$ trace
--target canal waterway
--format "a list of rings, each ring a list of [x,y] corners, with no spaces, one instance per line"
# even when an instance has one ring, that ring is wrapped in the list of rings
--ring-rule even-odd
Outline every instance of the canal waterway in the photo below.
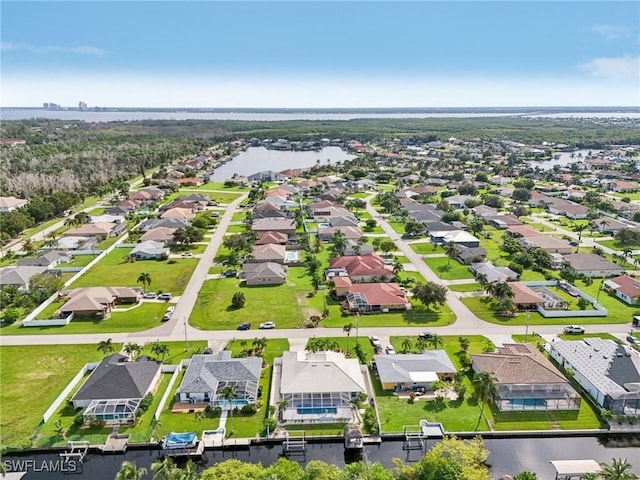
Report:
[[[488,462],[493,479],[505,474],[514,475],[525,470],[535,472],[540,480],[550,480],[554,478],[554,468],[548,463],[552,460],[591,459],[609,463],[615,458],[626,458],[633,466],[632,472],[640,474],[640,437],[603,436],[599,437],[525,438],[485,439],[485,446],[491,452]],[[81,465],[69,464],[64,468],[57,453],[29,453],[5,456],[3,460],[9,471],[23,470],[28,472],[23,476],[23,480],[58,480],[74,478],[85,478],[93,480],[113,480],[123,460],[134,461],[138,467],[143,466],[150,470],[150,465],[160,457],[160,450],[130,450],[125,455],[109,455],[89,454]],[[282,446],[278,444],[252,446],[245,449],[207,451],[201,468],[206,468],[214,464],[231,458],[267,465],[274,463],[283,453]],[[417,461],[423,456],[419,450],[404,451],[402,441],[385,441],[379,445],[370,445],[365,447],[365,457],[372,462],[379,462],[389,468],[393,467],[393,459],[398,458],[409,464]],[[339,466],[345,466],[343,443],[319,443],[309,443],[304,454],[289,455],[289,459],[305,463],[311,460],[320,460]],[[427,448],[431,448],[436,441],[427,441]]]
[[[214,181],[224,181],[231,178],[234,174],[248,176],[260,171],[271,170],[278,172],[283,170],[310,167],[315,165],[318,161],[322,164],[331,163],[352,159],[356,157],[335,146],[328,146],[316,151],[291,151],[271,150],[264,147],[251,147],[241,152],[231,160],[216,168],[211,178]]]

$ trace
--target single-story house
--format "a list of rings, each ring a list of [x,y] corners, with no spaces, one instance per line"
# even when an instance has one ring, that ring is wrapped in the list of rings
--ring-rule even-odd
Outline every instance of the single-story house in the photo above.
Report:
[[[467,232],[462,230],[453,230],[449,231],[430,231],[429,234],[433,243],[438,244],[443,244],[452,243],[456,245],[462,245],[470,248],[479,247],[479,239]]]
[[[138,303],[141,294],[138,291],[123,287],[89,287],[85,288],[79,288],[59,294],[61,298],[65,298],[68,300],[58,310],[64,318],[69,314],[73,313],[75,317],[92,317],[101,316],[105,319],[117,304],[130,303]]]
[[[126,223],[87,223],[77,228],[73,228],[65,231],[62,234],[63,237],[96,237],[103,240],[109,237],[117,236],[126,231],[127,226]]]
[[[489,283],[503,282],[517,280],[519,276],[517,272],[515,272],[507,267],[499,267],[495,266],[490,262],[480,262],[478,263],[473,263],[469,266],[469,270],[477,277],[481,275],[484,275]]]
[[[497,393],[495,404],[499,411],[547,410],[580,410],[581,397],[571,386],[569,381],[554,367],[550,361],[531,344],[505,344],[491,353],[471,355],[473,372],[489,372],[493,377]]]
[[[240,275],[240,279],[245,281],[247,286],[268,285],[280,285],[286,283],[287,267],[281,264],[272,262],[262,262],[260,263],[243,263],[243,269]]]
[[[638,297],[640,294],[640,281],[637,279],[626,275],[622,275],[606,280],[603,285],[603,288],[617,297],[626,303],[634,306],[638,301]]]
[[[563,340],[557,339],[550,343],[550,355],[565,369],[571,368],[574,373],[573,379],[580,384],[601,407],[610,411],[615,415],[625,415],[634,416],[640,414],[640,354],[631,348],[620,345],[612,340],[593,337],[580,340]]]
[[[625,223],[620,221],[613,218],[605,217],[601,217],[591,221],[591,227],[601,233],[612,233],[614,234],[618,231],[624,228],[635,228],[627,223]]]
[[[103,215],[91,216],[91,223],[97,223],[95,224],[104,223],[124,223],[126,218],[122,215],[102,214]]]
[[[83,414],[85,422],[96,420],[112,425],[129,424],[135,421],[137,411],[141,401],[148,394],[153,393],[156,389],[161,377],[161,363],[144,359],[135,362],[129,361],[127,356],[116,353],[103,359],[95,368],[87,380],[71,399],[75,409],[87,407]]]
[[[331,227],[358,227],[359,221],[355,216],[351,215],[343,215],[341,216],[335,216],[329,217],[329,222]]]
[[[455,247],[456,253],[456,257],[462,264],[467,265],[474,263],[483,262],[486,258],[487,252],[484,247],[468,247],[463,245],[457,244]]]
[[[519,242],[526,248],[530,249],[541,248],[549,253],[570,254],[573,250],[573,248],[567,240],[548,235],[539,234],[534,236],[525,236],[518,239]]]
[[[621,266],[609,261],[602,257],[596,254],[576,253],[575,254],[565,255],[565,260],[578,274],[582,274],[589,277],[604,277],[619,276],[623,274],[624,270]]]
[[[141,232],[147,232],[153,229],[162,227],[167,228],[176,229],[185,227],[190,224],[189,220],[181,218],[168,218],[164,219],[147,219],[141,222],[138,228]]]
[[[539,306],[543,306],[545,303],[545,299],[525,284],[521,282],[510,282],[509,285],[514,295],[512,300],[518,309],[529,310],[535,309]]]
[[[341,298],[345,296],[349,291],[353,284],[348,276],[333,276],[332,280],[335,287],[335,293],[336,297]]]
[[[72,254],[55,251],[49,251],[36,257],[27,257],[18,259],[16,265],[19,266],[31,266],[46,267],[47,269],[51,269],[60,263],[69,262],[73,258]]]
[[[357,359],[347,359],[342,353],[326,352],[289,351],[283,353],[282,357],[275,359],[274,366],[281,374],[276,376],[277,397],[286,404],[281,410],[280,415],[283,422],[322,423],[350,422],[355,416],[352,400],[367,392],[363,371],[366,367],[360,365]]]
[[[169,254],[169,249],[165,247],[164,241],[162,242],[151,240],[147,240],[139,243],[134,247],[130,254],[130,256],[139,260],[146,260],[153,259],[158,260],[167,258]]]
[[[257,357],[231,358],[231,352],[226,349],[216,354],[193,355],[175,396],[176,401],[184,403],[208,403],[213,407],[218,407],[227,410],[255,403],[258,398],[258,391],[263,358]],[[226,386],[234,386],[236,394],[235,399],[230,401],[220,397],[220,393]]]
[[[357,241],[349,238],[346,242],[346,247],[343,253],[344,256],[368,255],[375,253],[374,247],[370,244],[361,244]]]
[[[419,354],[374,355],[375,364],[383,390],[392,390],[396,392],[402,392],[419,390],[430,391],[432,383],[439,380],[452,381],[456,370],[445,350],[426,350]]]
[[[160,216],[162,219],[175,218],[191,220],[196,216],[193,210],[189,208],[175,207],[177,208],[172,208],[165,211]]]
[[[527,225],[511,225],[507,227],[507,232],[512,236],[517,238],[520,237],[532,237],[541,235],[539,231]]]
[[[251,253],[245,258],[245,262],[249,263],[266,262],[273,262],[283,264],[287,261],[286,252],[286,248],[284,245],[274,244],[266,244],[264,245],[255,245],[252,249]]]
[[[280,232],[268,231],[263,231],[258,233],[256,243],[256,245],[262,245],[273,244],[286,245],[288,242],[288,235],[284,233]]]
[[[486,224],[493,226],[497,229],[504,230],[511,226],[523,225],[523,223],[515,217],[510,215],[498,215],[491,217],[487,218],[483,218]]]
[[[375,280],[379,280],[390,279],[393,275],[393,271],[387,266],[382,258],[376,254],[368,255],[344,256],[329,259],[329,268],[325,273],[327,277],[335,276],[335,272],[338,268],[344,270],[354,283],[359,282],[371,282]]]
[[[57,240],[54,246],[55,249],[62,250],[72,250],[89,249],[93,249],[97,244],[95,237],[88,237],[66,236]]]
[[[348,226],[342,226],[338,227],[322,227],[318,229],[318,238],[322,241],[328,242],[332,240],[334,234],[339,231],[344,235],[346,240],[359,240],[363,235],[362,231],[358,227]]]
[[[174,232],[179,228],[161,227],[157,227],[147,231],[140,237],[140,241],[143,242],[153,241],[167,245],[172,245],[177,243],[174,238]]]
[[[269,231],[274,231],[289,234],[294,234],[296,229],[296,223],[294,219],[286,218],[267,218],[263,219],[257,219],[252,222],[252,230],[256,232]]]
[[[357,283],[350,286],[345,296],[346,298],[345,303],[349,310],[367,313],[378,312],[382,312],[390,310],[406,310],[411,309],[411,304],[407,298],[406,293],[395,283]]]
[[[569,202],[565,204],[553,205],[549,206],[549,212],[554,214],[563,215],[568,218],[575,219],[583,219],[587,218],[589,208],[586,206],[572,202]]]
[[[284,181],[288,178],[278,172],[272,171],[261,171],[248,176],[247,177],[248,181],[253,182],[273,182]]]
[[[10,286],[14,286],[21,292],[25,293],[29,291],[29,286],[31,278],[37,275],[45,273],[48,269],[46,267],[36,266],[13,266],[0,269],[0,287]]]
[[[12,196],[6,197],[0,197],[0,212],[10,212],[27,205],[27,200],[17,198]]]

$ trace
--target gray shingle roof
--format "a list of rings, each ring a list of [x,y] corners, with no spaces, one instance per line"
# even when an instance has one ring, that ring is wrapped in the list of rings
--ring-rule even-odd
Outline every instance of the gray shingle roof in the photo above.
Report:
[[[455,367],[444,350],[435,350],[433,351],[425,351],[421,354],[376,355],[375,359],[380,379],[382,383],[390,383],[413,382],[412,374],[423,372],[448,373],[456,373]]]
[[[142,398],[148,390],[161,367],[159,362],[151,361],[144,361],[128,362],[126,356],[116,353],[103,359],[73,398],[74,401],[79,400],[125,399]]]
[[[280,390],[281,394],[296,393],[321,393],[344,392],[366,392],[365,383],[358,361],[354,359],[346,359],[342,354],[334,352],[318,352],[314,353],[304,352],[283,352]]]
[[[195,393],[216,392],[219,383],[224,382],[237,382],[250,381],[259,382],[260,374],[262,366],[262,358],[258,357],[232,358],[225,358],[218,355],[194,355],[191,359],[189,366],[179,387],[176,393]]]

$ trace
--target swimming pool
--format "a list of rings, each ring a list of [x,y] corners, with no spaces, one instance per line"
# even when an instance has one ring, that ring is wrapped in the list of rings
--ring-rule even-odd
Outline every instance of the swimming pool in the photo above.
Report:
[[[528,398],[518,398],[514,399],[510,399],[509,402],[512,410],[520,410],[545,409],[547,405],[546,401],[544,399]]]
[[[298,407],[296,412],[300,415],[311,414],[321,415],[322,414],[337,414],[337,407]]]
[[[318,223],[318,228],[328,228],[330,227],[330,223]]]
[[[299,258],[299,252],[297,251],[286,251],[286,259],[289,261],[297,261]]]
[[[248,404],[248,401],[243,399],[235,399],[231,401],[226,400],[222,399],[220,399],[216,401],[216,405],[224,409],[225,408],[241,408]]]

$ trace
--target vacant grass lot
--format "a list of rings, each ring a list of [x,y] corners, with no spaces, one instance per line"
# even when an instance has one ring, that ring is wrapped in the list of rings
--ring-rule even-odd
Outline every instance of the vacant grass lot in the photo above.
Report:
[[[96,345],[74,345],[72,348],[66,345],[49,345],[45,346],[0,346],[0,383],[2,387],[0,391],[0,444],[4,450],[16,445],[28,445],[30,436],[38,424],[42,415],[64,387],[86,362],[98,360],[103,356],[96,349]],[[114,345],[118,350],[121,345]]]
[[[150,273],[151,283],[149,290],[169,292],[175,295],[181,294],[198,262],[197,259],[190,258],[180,259],[164,261],[152,261],[154,260],[130,262],[126,260],[131,250],[122,248],[113,250],[71,285],[71,288],[98,286],[109,286],[132,287],[141,286],[136,281],[141,272]]]
[[[452,260],[446,257],[431,257],[422,259],[437,276],[444,280],[469,279],[473,279],[473,276],[467,265],[462,264],[456,260]]]
[[[472,282],[472,283],[463,284],[451,285],[448,286],[449,290],[456,292],[471,292],[481,290],[481,286],[476,282]]]
[[[430,242],[421,242],[417,243],[411,243],[410,246],[415,252],[421,255],[439,253],[444,253],[443,249],[437,245]]]
[[[208,182],[200,187],[203,190],[218,190],[226,192],[235,192],[242,193],[247,192],[250,188],[237,185],[231,186],[225,186],[224,182]]]
[[[536,311],[531,311],[529,320],[524,312],[519,312],[516,317],[506,317],[497,315],[493,309],[495,303],[489,297],[484,296],[480,297],[472,297],[462,298],[461,301],[476,315],[480,318],[490,323],[506,325],[539,325],[562,325],[571,323],[592,324],[612,323],[613,324],[625,323],[629,322],[630,314],[625,315],[624,317],[614,314],[610,310],[607,317],[577,317],[555,318],[545,318]],[[604,295],[600,297],[601,303]]]

